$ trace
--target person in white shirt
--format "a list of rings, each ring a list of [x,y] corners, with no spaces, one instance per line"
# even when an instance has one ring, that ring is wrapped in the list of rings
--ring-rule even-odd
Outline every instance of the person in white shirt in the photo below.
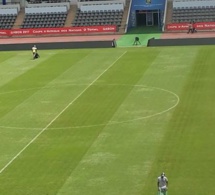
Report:
[[[39,54],[38,54],[36,45],[35,45],[32,47],[33,59],[35,59],[39,57]]]
[[[161,193],[161,191],[164,195],[168,194],[166,193],[168,189],[168,179],[165,175],[165,173],[162,173],[161,176],[158,177],[157,182],[158,191]]]

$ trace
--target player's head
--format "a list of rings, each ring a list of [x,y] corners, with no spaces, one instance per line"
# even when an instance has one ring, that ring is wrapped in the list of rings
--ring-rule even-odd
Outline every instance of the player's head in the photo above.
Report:
[[[165,175],[165,173],[163,171],[161,174],[162,179]]]

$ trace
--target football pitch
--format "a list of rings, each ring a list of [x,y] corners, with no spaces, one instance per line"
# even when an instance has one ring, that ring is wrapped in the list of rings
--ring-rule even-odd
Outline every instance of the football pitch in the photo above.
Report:
[[[168,195],[214,195],[215,189],[215,78],[215,46],[190,46],[188,47],[132,48],[61,50],[51,50],[39,51],[41,58],[32,61],[31,51],[11,52],[0,52],[0,195],[157,195],[157,177],[164,171],[169,180],[169,188]]]

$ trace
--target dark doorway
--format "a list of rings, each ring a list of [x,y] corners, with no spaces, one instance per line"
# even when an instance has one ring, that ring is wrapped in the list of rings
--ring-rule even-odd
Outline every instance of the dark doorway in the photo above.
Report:
[[[155,11],[153,14],[154,21],[154,25],[157,26],[161,23],[159,22],[160,16],[159,17],[158,12],[156,13]]]
[[[160,26],[161,24],[161,19],[160,10],[136,10],[136,23],[137,27],[146,26]]]
[[[145,11],[139,10],[137,10],[136,13],[136,20],[137,24],[136,22],[137,26],[137,27],[146,26],[146,15]]]

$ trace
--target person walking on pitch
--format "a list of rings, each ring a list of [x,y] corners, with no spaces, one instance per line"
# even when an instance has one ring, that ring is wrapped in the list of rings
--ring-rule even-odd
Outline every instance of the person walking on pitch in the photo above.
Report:
[[[33,59],[36,59],[40,57],[38,53],[38,51],[36,46],[35,44],[32,48]]]
[[[160,195],[167,195],[168,185],[168,178],[166,177],[164,172],[158,177],[157,181],[158,193]]]

